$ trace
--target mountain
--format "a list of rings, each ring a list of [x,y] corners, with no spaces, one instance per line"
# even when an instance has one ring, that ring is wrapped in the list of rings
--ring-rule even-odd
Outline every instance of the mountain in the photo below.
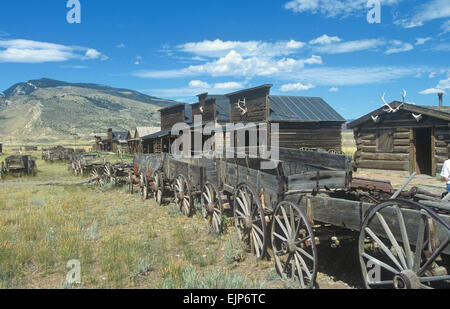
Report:
[[[145,95],[136,91],[111,87],[102,85],[82,83],[71,83],[44,78],[16,84],[0,94],[0,140],[41,143],[73,140],[73,134],[77,134],[87,139],[95,133],[106,132],[107,128],[112,128],[116,131],[127,131],[139,126],[159,126],[160,118],[158,110],[179,103],[174,101],[162,99]]]

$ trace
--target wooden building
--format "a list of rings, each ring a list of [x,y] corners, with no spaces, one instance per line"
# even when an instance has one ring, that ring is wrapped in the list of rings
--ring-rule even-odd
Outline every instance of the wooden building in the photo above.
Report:
[[[348,127],[354,130],[357,147],[355,162],[357,168],[402,171],[433,176],[440,173],[444,162],[449,158],[448,147],[450,143],[450,107],[436,106],[422,106],[402,103],[395,101],[390,104],[372,112],[350,123]]]
[[[263,85],[258,87],[227,94],[230,102],[230,121],[233,123],[251,123],[260,124],[265,123],[268,129],[267,136],[268,145],[275,144],[271,140],[271,126],[276,123],[279,124],[279,146],[285,148],[306,149],[322,151],[341,152],[342,148],[342,126],[345,121],[334,109],[321,98],[311,97],[285,96],[274,96],[270,94],[272,85]]]
[[[226,124],[230,122],[230,101],[226,95],[214,95],[206,93],[198,95],[199,102],[192,105],[192,110],[193,120],[197,116],[202,116],[202,130],[207,125],[214,125],[215,127],[222,126],[223,132],[222,134],[217,134],[214,132],[210,135],[203,134],[203,145],[209,139],[214,136],[214,143],[212,150],[223,148],[227,139],[227,134],[224,132]],[[193,126],[193,139],[197,129]]]
[[[128,141],[131,137],[131,132],[116,132],[109,128],[106,135],[102,134],[96,134],[95,139],[96,137],[96,143],[95,147],[97,151],[104,152],[118,152],[120,151],[124,153],[128,152]]]
[[[159,132],[161,129],[158,127],[137,127],[134,132],[134,133],[128,140],[128,149],[130,154],[143,153],[143,137]]]
[[[180,123],[192,124],[192,105],[188,104],[181,103],[176,105],[166,108],[160,110],[161,116],[161,131],[142,137],[142,143],[143,153],[170,153],[170,148],[175,139],[176,138],[171,136],[171,131],[174,125]]]

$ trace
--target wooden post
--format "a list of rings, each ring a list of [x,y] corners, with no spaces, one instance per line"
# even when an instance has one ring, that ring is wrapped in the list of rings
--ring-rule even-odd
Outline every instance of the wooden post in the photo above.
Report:
[[[412,174],[416,172],[416,156],[415,141],[415,137],[414,130],[412,127],[410,130],[410,166],[409,171],[410,169],[410,174]]]
[[[434,126],[431,130],[431,157],[432,155],[431,162],[432,169],[431,174],[432,177],[436,176],[437,169],[436,162],[436,153],[435,134],[435,130]]]

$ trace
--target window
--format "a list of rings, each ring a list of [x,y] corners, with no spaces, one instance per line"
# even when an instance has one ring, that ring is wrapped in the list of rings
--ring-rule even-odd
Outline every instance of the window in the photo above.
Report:
[[[394,150],[394,131],[392,130],[386,129],[382,129],[378,131],[377,146],[377,151],[389,152],[393,152]]]

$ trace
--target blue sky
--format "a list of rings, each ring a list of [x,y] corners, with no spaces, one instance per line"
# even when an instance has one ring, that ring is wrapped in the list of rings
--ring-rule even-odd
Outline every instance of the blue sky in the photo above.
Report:
[[[437,91],[447,92],[443,102],[449,102],[450,88],[450,0],[381,0],[381,24],[370,24],[367,20],[367,0],[255,0],[237,1],[211,0],[207,1],[81,0],[81,24],[69,24],[66,19],[68,9],[66,0],[16,1],[2,1],[0,12],[0,89],[5,90],[14,83],[45,77],[72,82],[91,82],[132,89],[156,96],[187,102],[194,102],[197,94],[207,91],[216,94],[228,93],[240,89],[268,83],[273,84],[272,93],[282,95],[317,96],[322,97],[347,119],[356,118],[382,105],[380,97],[385,91],[387,100],[400,100],[403,89],[408,91],[407,102],[424,105],[437,105]]]

